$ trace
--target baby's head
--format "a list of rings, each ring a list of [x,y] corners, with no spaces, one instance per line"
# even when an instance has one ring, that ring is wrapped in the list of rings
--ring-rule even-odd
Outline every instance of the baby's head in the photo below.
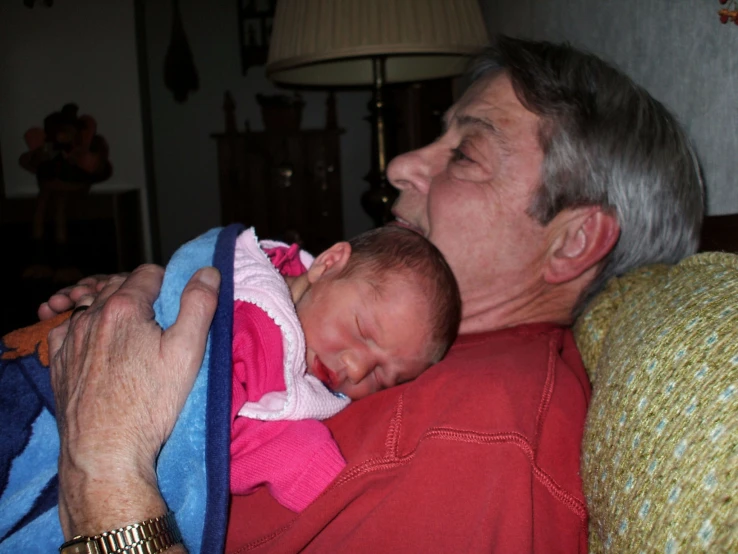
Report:
[[[306,274],[306,284],[295,298],[296,309],[305,334],[306,344],[307,371],[319,379],[332,390],[356,399],[415,378],[431,365],[441,359],[456,337],[461,313],[461,302],[457,284],[449,267],[442,255],[426,238],[404,228],[389,226],[363,233],[349,242],[338,243],[319,255]]]

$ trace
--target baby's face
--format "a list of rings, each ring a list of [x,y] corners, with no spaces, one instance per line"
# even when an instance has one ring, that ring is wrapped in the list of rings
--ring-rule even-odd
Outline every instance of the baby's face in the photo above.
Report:
[[[389,278],[379,293],[371,283],[357,275],[346,279],[324,278],[316,282],[295,305],[305,334],[307,370],[333,391],[342,393],[355,400],[389,387],[414,379],[431,365],[433,348],[431,342],[430,312],[418,288],[400,279]]]

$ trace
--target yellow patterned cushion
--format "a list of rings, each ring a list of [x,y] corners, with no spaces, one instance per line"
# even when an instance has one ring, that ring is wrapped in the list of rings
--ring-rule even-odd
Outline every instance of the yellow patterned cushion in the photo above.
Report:
[[[594,387],[583,443],[582,478],[590,512],[590,547],[592,552],[660,552],[665,553],[738,552],[738,255],[718,253],[694,255],[675,266],[651,266],[612,280],[575,324],[575,336]]]

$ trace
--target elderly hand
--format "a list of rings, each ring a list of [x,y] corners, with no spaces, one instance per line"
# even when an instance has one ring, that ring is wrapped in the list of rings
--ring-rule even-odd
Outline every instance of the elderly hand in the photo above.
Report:
[[[75,305],[88,304],[97,296],[111,279],[120,277],[124,278],[128,276],[128,273],[121,273],[112,275],[98,274],[83,278],[77,284],[65,287],[55,293],[45,302],[40,305],[37,313],[40,320],[47,320],[52,318],[63,312],[67,311],[75,307]]]
[[[207,335],[216,307],[220,276],[213,267],[199,270],[184,289],[178,320],[165,332],[155,323],[152,305],[160,290],[164,270],[156,266],[141,266],[126,279],[116,275],[108,281],[86,311],[77,313],[49,334],[52,386],[54,390],[60,441],[59,471],[60,487],[59,512],[65,536],[92,535],[127,524],[164,514],[167,510],[158,490],[155,471],[155,460],[163,443],[169,436],[193,384],[204,354]]]

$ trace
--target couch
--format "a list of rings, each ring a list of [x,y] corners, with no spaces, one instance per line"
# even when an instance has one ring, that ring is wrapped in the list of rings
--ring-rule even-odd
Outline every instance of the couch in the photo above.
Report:
[[[593,300],[574,326],[575,336],[594,388],[583,441],[582,477],[590,514],[590,552],[660,552],[665,553],[738,552],[738,255],[722,253],[702,253],[688,258],[674,266],[649,266],[610,281],[603,292]]]

